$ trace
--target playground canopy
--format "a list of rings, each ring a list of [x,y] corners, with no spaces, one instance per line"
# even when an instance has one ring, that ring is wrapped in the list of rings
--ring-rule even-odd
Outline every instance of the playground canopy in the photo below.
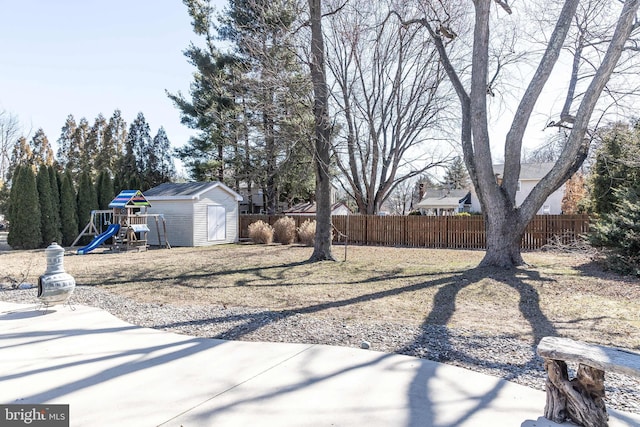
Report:
[[[151,206],[151,205],[140,190],[123,190],[109,203],[108,207],[111,208],[141,207],[147,207]]]

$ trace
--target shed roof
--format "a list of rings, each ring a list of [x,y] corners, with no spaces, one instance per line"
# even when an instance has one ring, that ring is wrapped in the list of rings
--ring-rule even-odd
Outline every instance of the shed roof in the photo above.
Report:
[[[146,206],[151,206],[151,205],[140,190],[122,190],[108,205],[109,208],[141,207]]]
[[[145,192],[146,197],[150,200],[198,200],[202,194],[214,188],[218,187],[232,195],[238,201],[242,201],[242,196],[227,186],[217,180],[216,182],[199,182],[177,183],[163,183]]]
[[[448,207],[453,208],[457,207],[462,203],[467,204],[471,204],[470,195],[470,191],[465,189],[456,189],[452,190],[427,190],[422,200],[418,204],[417,206],[423,208],[446,208]]]

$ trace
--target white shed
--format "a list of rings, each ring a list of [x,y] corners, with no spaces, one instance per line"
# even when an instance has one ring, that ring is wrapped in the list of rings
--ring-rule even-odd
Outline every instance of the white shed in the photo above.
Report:
[[[239,238],[239,202],[243,199],[239,194],[220,182],[193,182],[191,183],[165,183],[144,192],[145,197],[151,205],[148,209],[148,213],[163,214],[166,224],[168,242],[173,246],[207,246],[211,245],[237,242]],[[151,243],[158,240],[156,228],[150,224],[150,230],[148,240]]]

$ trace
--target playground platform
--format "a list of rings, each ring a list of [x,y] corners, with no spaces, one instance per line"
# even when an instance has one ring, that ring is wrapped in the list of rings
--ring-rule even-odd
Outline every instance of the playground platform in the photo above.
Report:
[[[0,404],[69,404],[71,426],[296,426],[360,426],[377,427],[400,426],[441,427],[450,426],[546,427],[559,425],[541,418],[545,402],[543,392],[460,368],[411,357],[357,349],[320,345],[243,342],[196,338],[130,325],[99,309],[82,306],[56,306],[46,311],[38,310],[36,305],[24,305],[0,302],[0,383]],[[611,411],[610,426],[640,426],[640,415]]]

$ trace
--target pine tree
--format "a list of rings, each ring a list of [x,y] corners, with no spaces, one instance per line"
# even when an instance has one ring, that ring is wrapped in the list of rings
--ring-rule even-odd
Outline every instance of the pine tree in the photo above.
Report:
[[[39,247],[42,241],[41,226],[40,209],[35,175],[31,167],[23,167],[12,186],[12,192],[16,192],[12,198],[14,205],[12,208],[12,220],[7,242],[13,249],[34,249]]]
[[[590,210],[597,215],[602,215],[616,211],[616,205],[619,201],[618,196],[626,192],[616,192],[616,189],[625,188],[630,188],[640,185],[640,162],[640,122],[634,126],[630,126],[623,124],[616,124],[600,132],[601,143],[596,155],[595,163],[592,169],[590,181]]]
[[[33,155],[33,161],[36,166],[44,165],[48,166],[53,164],[54,158],[54,154],[50,144],[42,128],[39,128],[31,140],[30,144]]]
[[[78,222],[76,210],[76,195],[73,184],[72,176],[71,170],[66,170],[63,176],[60,194],[60,215],[63,246],[70,246],[78,235]]]
[[[148,169],[147,178],[144,187],[146,189],[154,187],[162,183],[171,181],[175,173],[171,152],[171,145],[169,140],[163,127],[160,127],[156,135],[153,139],[148,155]]]
[[[470,186],[470,179],[464,162],[460,156],[454,158],[454,159],[446,170],[442,185],[446,188],[451,190],[456,189],[468,189]]]
[[[109,120],[104,131],[104,137],[102,143],[99,148],[97,153],[95,166],[96,170],[107,170],[111,176],[117,176],[118,165],[122,162],[122,158],[124,154],[124,149],[127,136],[127,125],[121,115],[120,110],[115,110],[112,116]]]
[[[125,144],[125,152],[118,169],[119,180],[130,189],[140,189],[147,175],[148,158],[147,157],[151,144],[151,139],[149,127],[141,111],[132,123],[131,123]],[[134,183],[138,184],[138,187],[129,187]]]
[[[613,190],[614,196],[617,201],[614,205],[614,209],[604,214],[593,226],[593,231],[590,237],[591,243],[595,246],[606,248],[607,266],[615,271],[625,274],[640,276],[640,186],[620,187]]]
[[[96,189],[98,205],[98,209],[103,210],[108,209],[108,205],[114,198],[114,188],[113,183],[107,171],[103,170],[98,176],[96,183]]]
[[[41,214],[41,230],[42,242],[44,246],[47,246],[53,242],[58,242],[59,231],[56,227],[54,215],[54,210],[52,201],[51,186],[47,166],[41,165],[36,178],[39,201],[39,205]]]
[[[105,138],[107,122],[103,115],[100,113],[95,120],[89,131],[85,145],[85,152],[90,153],[88,157],[88,162],[91,166],[90,172],[92,176],[97,176],[98,172],[103,169],[103,165],[98,165],[98,158],[105,142]],[[102,157],[99,161],[103,161]]]
[[[33,153],[30,145],[27,141],[25,137],[21,136],[14,145],[12,152],[11,160],[8,173],[8,180],[13,181],[16,167],[21,166],[32,165],[34,162],[33,157]]]
[[[60,189],[59,176],[56,170],[53,166],[48,166],[49,181],[51,188],[51,199],[53,211],[52,216],[52,220],[54,224],[55,229],[57,230],[56,239],[57,244],[62,242],[61,226],[60,215]]]
[[[57,141],[58,143],[57,160],[59,165],[64,169],[66,168],[70,160],[70,154],[73,144],[73,139],[77,126],[74,116],[70,114],[67,118],[65,124],[61,130],[61,134]],[[75,167],[72,161],[71,167]]]
[[[98,203],[95,188],[91,181],[89,173],[85,171],[80,174],[79,184],[77,196],[77,208],[78,228],[78,232],[81,232],[90,220],[91,216],[91,211],[97,209]]]
[[[93,161],[95,153],[95,149],[89,145],[88,140],[89,140],[90,126],[86,118],[82,117],[79,122],[72,139],[72,146],[70,152],[70,159],[72,155],[73,160],[72,164],[76,164],[76,167],[71,169],[73,173],[74,182],[78,183],[80,174],[85,171],[91,172],[93,169]]]

